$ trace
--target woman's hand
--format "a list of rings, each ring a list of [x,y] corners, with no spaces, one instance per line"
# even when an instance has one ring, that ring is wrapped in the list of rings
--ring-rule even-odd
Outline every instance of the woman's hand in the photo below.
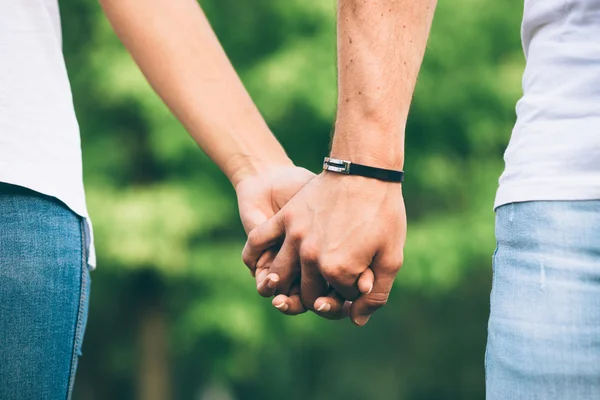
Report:
[[[240,215],[243,226],[248,233],[274,216],[291,198],[315,176],[312,172],[289,163],[289,165],[277,165],[266,168],[259,172],[254,172],[240,179],[235,186],[237,195]],[[250,270],[256,279],[258,293],[265,297],[274,296],[277,283],[265,278],[269,275],[269,268],[278,250],[277,246],[268,249],[263,253],[256,268]],[[281,310],[291,314],[298,314],[306,311],[299,299],[299,284],[278,292],[283,299],[293,299],[290,303],[294,305],[291,309]],[[292,274],[299,274],[299,268]]]

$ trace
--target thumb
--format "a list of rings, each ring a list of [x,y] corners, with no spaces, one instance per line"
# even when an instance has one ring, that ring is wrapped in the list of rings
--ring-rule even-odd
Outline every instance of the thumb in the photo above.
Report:
[[[350,316],[355,325],[360,326],[364,326],[368,321],[373,313],[386,304],[396,276],[402,262],[386,262],[382,257],[378,256],[374,261],[370,268],[365,271],[359,280],[359,286],[362,294],[352,305],[350,311]],[[365,290],[370,286],[372,290],[365,292]],[[372,286],[369,285],[372,281]]]
[[[359,290],[363,294],[368,294],[372,291],[374,284],[374,274],[372,268],[367,268],[360,276],[357,283]]]
[[[255,270],[258,261],[263,252],[279,242],[281,242],[285,234],[285,228],[283,218],[283,212],[281,211],[273,217],[251,231],[248,236],[248,239],[242,252],[242,257],[243,261],[251,270]]]

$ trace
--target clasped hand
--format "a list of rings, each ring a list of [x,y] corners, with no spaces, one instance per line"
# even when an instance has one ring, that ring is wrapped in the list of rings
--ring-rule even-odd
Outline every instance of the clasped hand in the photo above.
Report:
[[[249,235],[241,257],[256,278],[258,292],[265,297],[274,296],[273,305],[286,315],[295,315],[310,310],[325,318],[338,319],[350,316],[355,325],[364,326],[375,311],[386,304],[395,278],[403,262],[403,250],[406,234],[406,218],[401,185],[368,178],[324,172],[315,176],[300,168],[291,167],[269,175],[268,179],[256,177],[243,182],[236,188],[243,222]]]

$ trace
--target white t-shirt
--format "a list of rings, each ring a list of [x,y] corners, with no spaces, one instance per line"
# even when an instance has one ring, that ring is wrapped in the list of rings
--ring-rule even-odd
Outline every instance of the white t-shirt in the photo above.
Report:
[[[527,63],[523,79],[523,96],[517,106],[517,121],[505,157],[506,168],[500,179],[500,184],[495,203],[495,207],[508,203],[535,200],[577,200],[600,199],[600,0],[525,0],[524,18],[522,28],[522,40]]]
[[[18,185],[57,198],[89,222],[84,195],[79,130],[75,115],[71,92],[62,52],[61,28],[57,0],[0,0],[0,182]],[[95,266],[94,244],[90,242],[89,264]]]

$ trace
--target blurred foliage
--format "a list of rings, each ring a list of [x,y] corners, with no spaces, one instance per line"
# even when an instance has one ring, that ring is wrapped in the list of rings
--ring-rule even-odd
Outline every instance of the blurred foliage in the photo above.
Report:
[[[164,317],[167,338],[162,351],[173,399],[472,399],[484,397],[483,361],[490,282],[490,257],[494,247],[492,201],[502,165],[502,154],[514,121],[513,106],[519,95],[523,59],[519,41],[520,1],[459,0],[440,2],[407,129],[405,198],[410,221],[405,262],[389,304],[361,331],[347,322],[326,322],[311,315],[283,317],[255,292],[253,281],[239,259],[245,236],[237,215],[234,192],[220,171],[205,157],[152,91],[113,33],[95,1],[61,0],[65,51],[82,135],[88,203],[95,227],[99,266],[94,273],[90,319],[76,387],[76,399],[139,399],[148,349],[141,340],[140,322],[148,310]],[[316,171],[327,150],[336,107],[335,36],[335,1],[275,0],[205,0],[200,1],[238,72],[272,128],[294,161]]]

